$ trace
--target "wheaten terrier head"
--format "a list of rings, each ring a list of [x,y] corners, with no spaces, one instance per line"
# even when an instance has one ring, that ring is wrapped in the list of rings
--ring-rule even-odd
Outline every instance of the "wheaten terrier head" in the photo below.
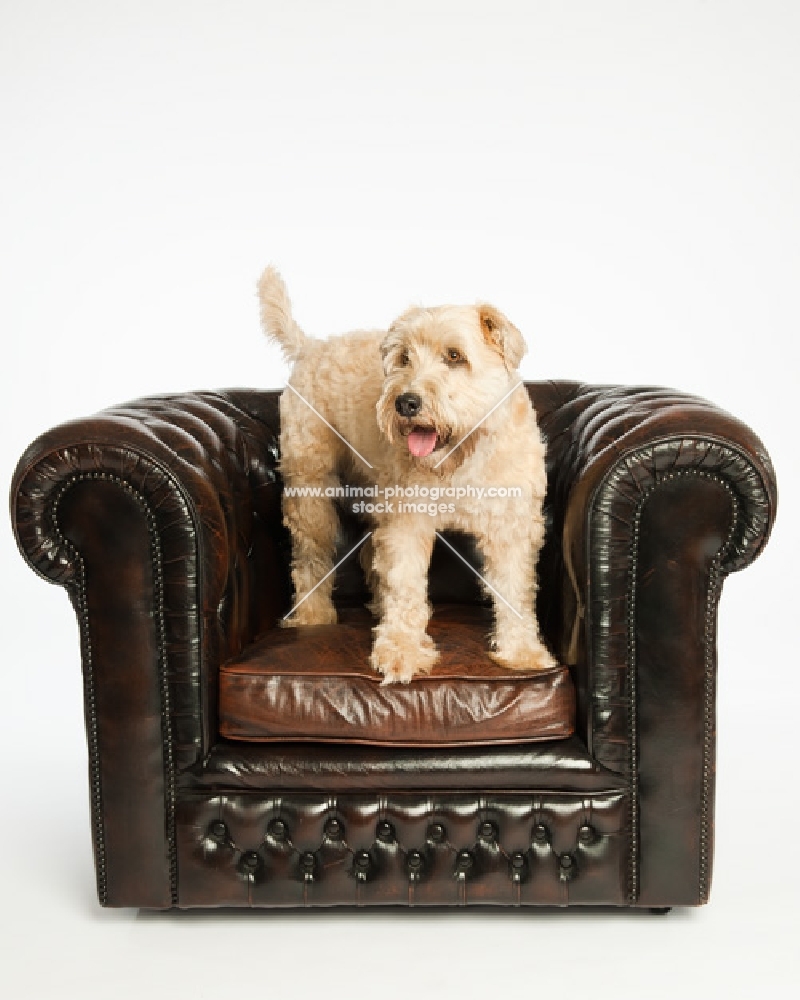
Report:
[[[475,427],[518,379],[515,371],[527,348],[521,333],[500,311],[488,304],[470,307],[448,306],[433,308],[411,308],[393,323],[381,344],[385,379],[377,410],[379,428],[390,443],[403,450],[418,465],[435,466],[446,449],[470,434],[470,445],[459,448],[456,453],[462,461],[472,450],[479,434],[488,432],[488,426],[471,433]]]

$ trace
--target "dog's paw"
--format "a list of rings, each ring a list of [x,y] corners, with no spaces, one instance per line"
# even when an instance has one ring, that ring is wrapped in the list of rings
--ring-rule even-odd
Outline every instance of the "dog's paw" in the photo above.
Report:
[[[337,623],[337,614],[335,606],[329,601],[318,601],[313,603],[309,600],[298,605],[290,615],[280,622],[283,627],[315,626],[320,625],[332,625]]]
[[[408,684],[415,676],[429,674],[440,657],[431,637],[424,633],[421,638],[405,636],[401,637],[378,635],[374,642],[369,664],[375,672],[383,676],[383,685],[398,683]]]
[[[520,671],[540,671],[557,668],[558,664],[551,654],[541,642],[522,640],[517,642],[497,639],[493,642],[489,655],[492,660],[506,669]]]

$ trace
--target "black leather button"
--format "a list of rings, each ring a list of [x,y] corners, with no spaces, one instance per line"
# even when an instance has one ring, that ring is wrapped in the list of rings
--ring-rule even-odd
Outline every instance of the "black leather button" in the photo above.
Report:
[[[275,818],[269,823],[268,830],[270,835],[277,841],[285,841],[288,837],[288,826],[281,818]]]
[[[457,855],[455,868],[458,875],[465,878],[475,868],[475,859],[472,853],[466,849],[462,849]]]
[[[528,861],[524,853],[520,852],[514,852],[509,859],[510,869],[512,881],[517,882],[521,882],[524,878],[528,869]]]
[[[412,881],[417,881],[421,878],[425,863],[424,857],[420,851],[413,850],[408,853],[406,860],[406,865],[409,879]]]
[[[369,854],[366,850],[360,850],[354,855],[353,862],[354,871],[357,879],[361,881],[366,881],[369,877],[372,867],[372,860]]]
[[[433,843],[438,844],[443,843],[446,839],[446,831],[444,826],[440,823],[433,823],[428,827],[427,834],[428,839]]]
[[[249,872],[253,872],[259,868],[261,861],[260,857],[256,851],[246,851],[241,858],[241,864],[244,869]]]
[[[300,858],[300,869],[304,877],[304,881],[313,881],[316,870],[316,858],[313,852],[304,852]]]
[[[339,841],[343,839],[344,833],[344,828],[343,824],[339,819],[332,817],[327,820],[324,827],[324,832],[328,839],[335,841]]]
[[[566,880],[574,877],[577,872],[577,867],[574,857],[567,852],[559,857],[559,872],[561,880]]]
[[[493,843],[497,840],[498,834],[498,830],[496,825],[490,821],[487,821],[482,823],[479,829],[479,835],[481,839],[487,842]]]
[[[540,823],[533,827],[533,838],[536,843],[541,844],[545,844],[549,843],[549,832],[546,826]]]
[[[220,820],[216,820],[209,825],[208,834],[211,838],[220,842],[225,842],[228,838],[228,830],[226,824]]]
[[[393,825],[389,822],[384,820],[378,823],[376,831],[376,835],[379,841],[383,843],[392,843],[395,839],[395,831]]]
[[[596,838],[596,832],[592,826],[588,824],[584,824],[579,828],[578,837],[579,842],[583,844],[591,844]]]

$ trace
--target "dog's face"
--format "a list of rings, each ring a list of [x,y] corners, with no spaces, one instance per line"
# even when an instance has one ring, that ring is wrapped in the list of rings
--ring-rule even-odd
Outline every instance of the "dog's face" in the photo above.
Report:
[[[447,306],[429,309],[413,308],[402,315],[391,327],[381,345],[385,378],[377,409],[378,427],[391,444],[402,449],[413,463],[432,467],[467,434],[471,437],[454,454],[460,461],[471,452],[483,427],[470,434],[500,400],[516,379],[514,373],[526,349],[522,335],[502,313],[487,304],[471,307]]]

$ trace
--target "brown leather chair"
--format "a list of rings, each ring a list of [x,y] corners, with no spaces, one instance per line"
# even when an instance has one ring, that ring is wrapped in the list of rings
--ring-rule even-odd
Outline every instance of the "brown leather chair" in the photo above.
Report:
[[[703,400],[661,389],[600,388],[550,381],[527,386],[549,445],[548,538],[540,560],[539,614],[546,638],[564,664],[534,698],[536,678],[514,678],[518,687],[498,698],[496,685],[509,679],[481,675],[486,610],[472,575],[444,545],[434,553],[429,586],[436,611],[431,625],[451,667],[474,659],[478,675],[438,678],[451,688],[382,688],[362,671],[370,628],[357,559],[343,563],[335,585],[343,623],[321,632],[276,629],[291,602],[287,536],[281,524],[277,393],[238,390],[144,399],[52,430],[34,442],[19,463],[11,491],[12,518],[22,554],[41,576],[66,587],[77,613],[82,654],[94,849],[100,903],[144,908],[398,904],[597,904],[658,908],[706,903],[711,883],[715,763],[716,612],[723,579],[754,559],[766,543],[776,511],[776,482],[766,449],[748,428]],[[253,680],[247,664],[274,665],[276,655],[284,666]],[[345,518],[344,552],[363,529]],[[392,728],[400,720],[411,723],[407,741]],[[277,691],[265,718],[260,698]],[[451,539],[471,561],[468,539]],[[322,711],[328,731],[310,725]],[[399,699],[387,716],[386,692]]]

